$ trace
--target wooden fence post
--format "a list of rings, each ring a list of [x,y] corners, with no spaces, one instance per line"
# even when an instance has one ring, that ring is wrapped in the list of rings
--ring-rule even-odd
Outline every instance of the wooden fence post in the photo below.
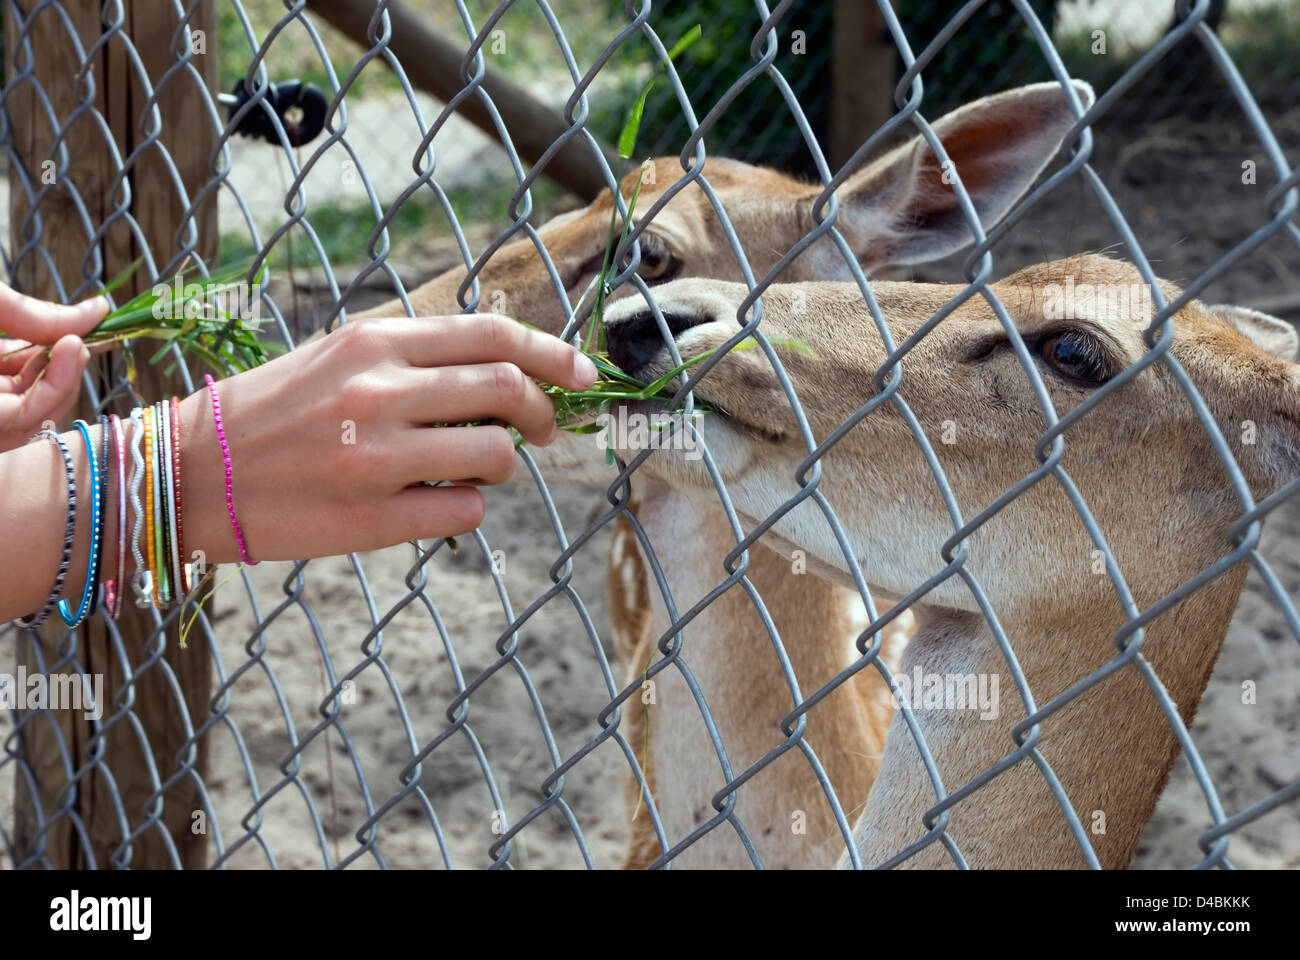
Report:
[[[71,810],[84,823],[84,839],[65,815],[38,837],[37,802],[47,819],[59,809],[58,795],[68,787],[60,739],[73,772],[90,763],[96,753],[87,742],[94,730],[81,711],[53,710],[25,725],[20,747],[36,778],[37,797],[17,772],[14,841],[20,860],[37,852],[55,868],[104,867],[125,839],[104,769],[110,770],[130,830],[151,819],[157,821],[130,844],[130,868],[205,866],[206,836],[191,831],[193,812],[203,808],[192,776],[181,776],[163,795],[163,809],[145,810],[151,793],[150,758],[160,783],[184,769],[206,776],[207,744],[186,751],[182,708],[197,727],[207,715],[212,678],[211,651],[197,630],[187,649],[179,649],[175,627],[168,630],[163,658],[175,673],[184,704],[178,702],[159,665],[136,675],[132,708],[148,740],[144,748],[130,722],[116,723],[103,739],[98,767],[81,778]],[[85,91],[76,81],[80,62],[66,23],[73,26],[86,52],[110,29],[101,22],[117,5],[81,0],[62,4],[66,20],[39,0],[10,0],[28,29],[10,17],[5,25],[7,89],[5,107],[13,151],[36,191],[61,136],[67,150],[68,164],[38,203],[41,231],[35,242],[49,255],[53,270],[34,250],[23,251],[30,204],[17,170],[11,170],[10,217],[14,286],[29,294],[57,300],[61,280],[66,297],[93,295],[95,284],[85,285],[92,243],[73,198],[79,197],[94,230],[109,218],[122,195],[112,187],[119,171],[100,125],[88,110],[69,122]],[[124,162],[149,138],[147,94],[122,36],[129,38],[156,94],[162,135],[128,163],[132,214],[140,230],[137,237],[119,220],[98,240],[103,267],[98,283],[111,278],[135,260],[147,244],[161,272],[173,267],[186,213],[162,153],[169,155],[190,198],[206,183],[217,133],[199,98],[194,75],[180,69],[163,82],[164,73],[175,65],[179,26],[174,5],[163,0],[120,0],[125,19],[121,32],[93,53],[94,108],[103,118]],[[124,686],[122,662],[106,628],[98,618],[80,630],[75,653],[83,671],[104,676],[104,723],[114,714],[113,698]],[[217,68],[215,4],[211,0],[189,3],[193,66],[209,89],[215,89]],[[118,625],[127,659],[136,672],[147,658],[154,623],[127,598]],[[144,362],[154,349],[145,343],[137,351],[141,393],[148,401],[184,391],[182,380]],[[31,673],[58,660],[65,630],[48,626],[41,631],[39,659],[30,640],[19,640],[17,661]],[[215,194],[193,216],[199,235],[195,253],[214,263],[219,248]],[[150,284],[142,269],[116,294],[120,302]],[[37,88],[47,95],[60,129],[51,129]],[[107,380],[108,360],[97,361],[101,382]],[[92,414],[87,400],[77,415]]]

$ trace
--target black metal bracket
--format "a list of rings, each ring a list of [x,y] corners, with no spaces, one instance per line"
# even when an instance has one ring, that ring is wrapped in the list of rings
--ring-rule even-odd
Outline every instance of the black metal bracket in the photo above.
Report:
[[[275,112],[291,145],[300,146],[314,140],[323,129],[329,101],[321,90],[313,84],[295,79],[269,85],[264,101]],[[276,146],[281,142],[275,126],[263,106],[248,111],[236,127],[236,132],[244,136],[260,138]],[[228,110],[229,120],[253,98],[241,77],[231,94],[222,94],[218,99]]]

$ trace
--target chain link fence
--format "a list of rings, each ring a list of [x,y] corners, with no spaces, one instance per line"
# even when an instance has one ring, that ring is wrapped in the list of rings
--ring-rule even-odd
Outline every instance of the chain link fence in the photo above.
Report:
[[[1300,849],[1294,688],[1273,691],[1277,706],[1227,715],[1223,700],[1266,667],[1287,687],[1300,676],[1299,570],[1260,545],[1265,515],[1293,516],[1298,480],[1256,503],[1217,424],[1193,404],[1241,512],[1221,560],[1141,609],[1086,502],[1061,465],[1065,429],[1121,385],[1121,377],[1067,417],[1050,410],[1035,449],[1041,465],[993,508],[953,514],[952,536],[933,576],[893,606],[855,578],[864,614],[853,652],[824,677],[797,676],[787,649],[806,638],[783,633],[750,574],[760,535],[799,503],[814,504],[841,544],[849,543],[834,503],[820,492],[825,437],[798,477],[800,492],[751,529],[742,525],[707,444],[703,453],[731,534],[707,547],[712,580],[693,598],[676,598],[631,498],[649,451],[617,465],[605,487],[548,486],[545,468],[520,450],[534,483],[491,493],[488,523],[472,536],[341,558],[226,570],[211,606],[157,613],[138,635],[102,617],[80,632],[39,640],[12,626],[0,629],[0,643],[27,650],[31,674],[103,674],[106,686],[82,721],[33,704],[13,704],[0,723],[0,835],[9,867],[618,866],[636,841],[654,867],[683,862],[708,845],[760,867],[771,823],[746,822],[751,795],[797,774],[832,835],[815,837],[826,867],[841,853],[863,866],[849,835],[867,797],[839,793],[809,726],[830,702],[866,675],[897,687],[884,638],[892,623],[943,583],[961,581],[980,605],[1005,657],[1007,757],[973,778],[950,783],[909,705],[891,734],[914,742],[933,801],[891,865],[941,852],[948,864],[967,865],[954,815],[1012,770],[1034,769],[1087,865],[1098,866],[1096,821],[1075,804],[1040,747],[1062,710],[1095,688],[1136,674],[1176,738],[1181,758],[1170,789],[1180,805],[1138,852],[1145,866],[1228,866],[1244,847],[1247,865],[1296,865]],[[796,249],[833,237],[868,304],[871,285],[840,234],[832,196],[853,170],[831,166],[822,146],[827,32],[834,29],[834,3],[743,3],[745,36],[702,24],[707,39],[746,46],[742,73],[666,60],[681,25],[680,8],[632,0],[606,17],[547,0],[448,5],[429,17],[443,31],[459,30],[461,94],[444,103],[417,89],[394,48],[400,4],[365,0],[364,52],[357,58],[325,20],[342,4],[173,1],[152,49],[141,44],[144,20],[129,0],[106,0],[91,22],[65,3],[5,2],[7,80],[0,113],[11,217],[4,267],[15,284],[36,276],[64,302],[90,295],[110,276],[104,251],[124,231],[139,246],[148,283],[168,279],[188,256],[207,270],[240,254],[271,263],[277,279],[261,292],[267,336],[292,348],[312,332],[395,295],[405,305],[418,280],[463,267],[462,309],[493,309],[478,278],[510,241],[534,245],[561,290],[538,225],[580,202],[544,178],[563,146],[592,158],[607,190],[617,190],[621,171],[601,143],[595,89],[633,48],[643,68],[614,78],[607,116],[652,68],[662,73],[640,146],[679,159],[680,176],[645,211],[645,224],[687,187],[701,190],[750,293],[736,319],[761,336],[762,300],[789,260],[762,274],[710,182],[717,153],[807,170],[825,186]],[[914,275],[958,278],[987,298],[989,279],[1061,242],[1080,250],[1111,238],[1159,292],[1132,204],[1153,193],[1150,181],[1109,181],[1092,129],[1128,109],[1142,79],[1190,52],[1213,67],[1188,86],[1222,85],[1259,158],[1258,228],[1233,218],[1178,267],[1185,298],[1158,306],[1140,369],[1163,364],[1192,399],[1196,390],[1161,340],[1174,307],[1208,289],[1250,292],[1286,316],[1300,241],[1290,127],[1275,129],[1208,20],[1213,3],[1200,0],[1082,106],[1053,173],[988,234],[968,215],[974,248]],[[1021,638],[1006,635],[967,561],[966,542],[1013,498],[1041,479],[1060,484],[1089,530],[1127,620],[1107,664],[1045,701],[1020,668]],[[948,4],[933,37],[905,28],[917,5],[878,6],[899,70],[889,122],[862,135],[859,157],[906,133],[936,141],[929,121],[956,103],[1005,87],[969,69],[932,92],[927,71],[987,16],[1007,23],[1006,49],[1064,86],[1071,73],[1052,39],[1052,3]],[[1230,568],[1249,564],[1251,617],[1231,632],[1226,648],[1259,652],[1252,669],[1230,673],[1205,706],[1227,751],[1208,758],[1142,650],[1145,627]],[[711,603],[745,606],[770,664],[776,723],[759,755],[739,754],[709,707],[727,683],[695,622]],[[604,583],[611,530],[627,522],[645,548],[646,584],[673,623],[656,625],[650,662],[619,662]],[[536,82],[564,118],[554,151],[527,160],[488,91],[497,42],[559,67]],[[689,693],[691,723],[659,727],[659,743],[690,730],[712,766],[647,769],[652,710],[644,691],[670,681]],[[296,144],[293,116],[272,107],[278,55],[291,53],[330,103],[319,138]],[[134,394],[119,358],[85,384],[93,411],[127,412]],[[89,124],[108,146],[116,174],[106,186],[81,175],[74,131]],[[899,390],[901,350],[851,423],[884,406],[906,411]],[[210,140],[194,168],[182,134],[160,121],[170,97]],[[60,96],[44,91],[34,56],[56,38],[70,82]],[[167,194],[173,215],[160,243],[135,206],[145,190]],[[677,833],[662,799],[695,777],[690,830]],[[45,126],[48,153],[34,154],[13,121],[21,101]],[[956,501],[925,432],[909,417],[915,441],[947,503]],[[637,245],[614,284],[653,299]],[[100,82],[103,63],[123,65],[136,94],[124,103]],[[1242,776],[1238,746],[1249,738],[1265,745],[1258,775]],[[1049,242],[1028,226],[1037,213],[1058,227],[1064,210],[1070,230]],[[815,37],[809,60],[789,55],[793,23]],[[205,241],[199,220],[218,206],[220,242]],[[233,108],[218,98],[234,78],[252,94]],[[778,362],[776,376],[794,411],[806,407]],[[179,619],[198,613],[187,648],[175,649]],[[588,316],[557,296],[570,335]],[[270,135],[252,142],[237,131],[258,116]],[[389,91],[382,117],[364,116],[374,90]],[[487,134],[460,119],[470,107],[486,111]],[[492,164],[504,190],[470,175]],[[194,390],[193,373],[180,364],[177,392]],[[133,131],[130,150],[111,147],[121,129]],[[967,211],[974,209],[960,178],[952,184]],[[717,365],[711,360],[689,378],[694,387]],[[1272,286],[1252,281],[1263,262]]]

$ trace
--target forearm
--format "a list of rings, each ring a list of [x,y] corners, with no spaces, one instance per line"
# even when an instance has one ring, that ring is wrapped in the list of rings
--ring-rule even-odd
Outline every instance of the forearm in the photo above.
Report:
[[[62,556],[67,512],[67,486],[64,460],[56,446],[47,439],[0,454],[0,497],[2,501],[3,530],[0,534],[0,584],[0,622],[34,613],[45,604]],[[71,605],[77,602],[84,584],[90,541],[91,498],[87,495],[77,497],[75,539],[62,595]],[[61,434],[73,460],[77,491],[89,491],[89,468],[83,439],[77,431]],[[98,440],[98,428],[92,431],[92,438]],[[115,522],[112,537],[117,535]]]
[[[45,605],[62,557],[67,517],[67,483],[63,458],[55,444],[43,439],[0,455],[0,585],[0,623],[31,614]],[[224,504],[224,468],[206,391],[200,391],[181,402],[181,493],[187,560],[192,561],[197,550],[207,566],[239,558]],[[116,580],[120,522],[125,521],[126,537],[122,558],[123,582],[116,585],[124,604],[136,602],[131,580],[136,568],[131,547],[135,516],[130,501],[130,481],[136,472],[130,450],[133,427],[124,419],[126,478],[118,474],[115,456],[109,461],[110,483],[101,508],[104,512],[104,538],[101,553],[100,581]],[[84,588],[90,551],[92,506],[89,460],[82,435],[75,429],[61,434],[73,461],[77,504],[74,545],[61,594],[70,608],[76,609]],[[125,479],[128,485],[125,516],[118,516],[118,485]],[[97,454],[103,449],[99,425],[89,429]]]
[[[218,389],[233,478],[233,502],[250,560],[305,559],[387,547],[403,541],[462,535],[480,524],[485,506],[478,485],[505,482],[516,468],[516,440],[498,421],[512,425],[527,442],[546,445],[556,434],[555,406],[536,380],[577,392],[590,389],[599,374],[589,359],[562,342],[499,316],[454,317],[352,322],[331,335],[223,381]],[[62,558],[68,491],[62,459],[52,442],[43,441],[0,455],[0,622],[42,610]],[[180,525],[184,534],[165,544],[187,562],[211,566],[240,559],[241,553],[227,504],[226,465],[209,389],[201,389],[179,403]],[[76,537],[61,594],[74,607],[84,591],[91,538],[91,489],[86,445],[79,432],[64,433],[75,468],[77,498]],[[117,579],[120,484],[115,455],[109,466],[102,579]],[[127,501],[122,602],[132,603],[134,512]],[[101,443],[99,427],[90,429],[92,445]],[[443,423],[470,424],[452,429],[430,428]],[[124,473],[134,477],[134,459],[129,457]]]

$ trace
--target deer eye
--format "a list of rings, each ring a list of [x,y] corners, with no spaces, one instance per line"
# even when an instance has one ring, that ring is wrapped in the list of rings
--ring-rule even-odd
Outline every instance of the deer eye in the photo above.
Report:
[[[1067,379],[1089,386],[1098,386],[1115,375],[1105,348],[1093,337],[1075,329],[1043,338],[1038,345],[1038,353],[1047,364]]]
[[[649,283],[662,283],[675,277],[680,270],[681,264],[661,238],[647,231],[639,237],[641,258],[638,274]]]

